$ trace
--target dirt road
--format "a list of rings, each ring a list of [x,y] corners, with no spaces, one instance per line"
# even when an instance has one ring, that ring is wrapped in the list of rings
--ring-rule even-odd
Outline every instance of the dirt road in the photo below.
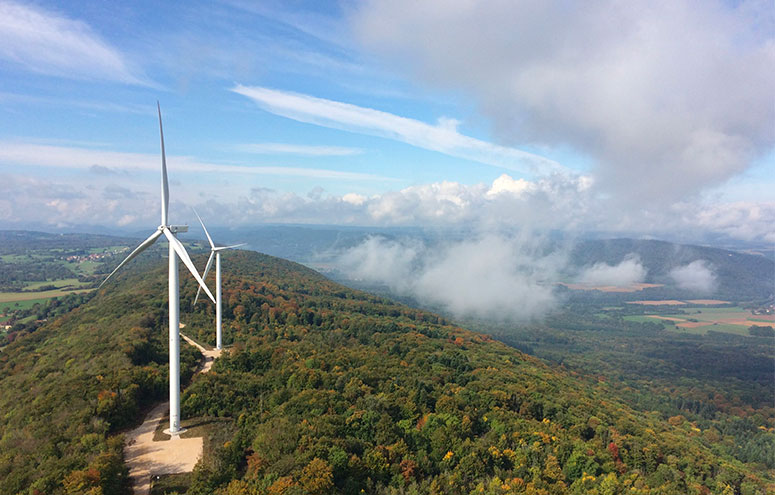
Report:
[[[141,425],[126,435],[125,454],[126,462],[130,471],[130,478],[135,495],[146,495],[150,493],[152,477],[158,475],[191,472],[202,454],[203,450],[203,438],[181,438],[177,434],[165,441],[152,441],[158,425],[166,416],[169,409],[169,401],[158,405],[150,411]],[[205,362],[199,373],[207,373],[212,366],[214,359],[220,356],[221,350],[207,350],[187,336],[180,334],[188,343],[198,348],[205,357]]]

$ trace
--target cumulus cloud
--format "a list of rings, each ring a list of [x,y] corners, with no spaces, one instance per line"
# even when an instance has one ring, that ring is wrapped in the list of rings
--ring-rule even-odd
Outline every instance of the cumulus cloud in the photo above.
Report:
[[[618,265],[611,265],[601,262],[586,268],[579,274],[578,281],[581,283],[592,286],[604,286],[627,287],[637,283],[643,282],[647,273],[646,269],[642,264],[638,256],[630,252]]]
[[[173,193],[174,211],[188,212],[192,205],[203,214],[220,219],[221,225],[237,227],[269,222],[279,223],[332,224],[368,226],[420,226],[444,228],[474,228],[493,232],[526,229],[541,231],[556,229],[568,232],[607,231],[636,235],[640,233],[680,235],[690,242],[709,232],[724,234],[736,239],[771,242],[775,239],[772,227],[775,222],[775,203],[683,203],[671,205],[645,205],[635,214],[625,214],[594,198],[588,177],[556,174],[537,180],[514,179],[504,174],[491,183],[465,184],[449,181],[421,184],[369,196],[355,192],[331,194],[318,186],[305,195],[257,187],[249,180],[233,181],[219,173],[219,180],[205,185],[187,182]],[[15,228],[24,223],[127,224],[120,217],[129,212],[136,216],[137,226],[155,219],[157,215],[137,214],[142,211],[158,212],[158,157],[151,155],[104,155],[98,162],[110,164],[117,173],[111,174],[87,164],[96,161],[93,153],[56,156],[57,149],[46,149],[39,159],[77,169],[70,178],[60,174],[34,179],[24,175],[6,174],[0,177],[0,221]],[[186,180],[187,174],[175,175],[199,163],[183,157],[170,157],[170,173]],[[47,203],[73,201],[74,193],[80,196],[71,212],[48,211]],[[105,198],[122,203],[120,208],[105,208]],[[138,171],[152,171],[154,178],[149,184]],[[220,165],[199,164],[208,171],[221,171]],[[30,152],[19,164],[36,164]],[[0,145],[0,157],[14,150]],[[302,173],[306,170],[283,169],[284,173]],[[111,189],[116,183],[128,190],[122,191]],[[84,180],[95,187],[83,187]]]
[[[30,177],[0,174],[0,195],[6,202],[5,207],[0,207],[0,220],[4,225],[17,227],[32,224],[45,223],[51,226],[62,226],[83,224],[100,225],[127,225],[120,220],[128,212],[143,212],[143,220],[157,219],[159,208],[158,193],[152,195],[134,191],[118,186],[109,185],[103,188],[93,187],[83,187],[83,183],[63,183]]]
[[[716,288],[716,276],[712,267],[706,260],[696,260],[688,264],[672,269],[669,274],[678,287],[684,289],[704,293],[710,293]]]
[[[775,78],[775,20],[770,2],[756,0],[739,2],[677,0],[669,2],[634,1],[568,2],[553,0],[538,3],[525,0],[449,1],[441,9],[433,2],[371,0],[357,4],[350,19],[353,30],[363,45],[431,86],[463,91],[475,98],[504,141],[518,145],[570,146],[595,160],[598,185],[608,193],[637,202],[665,198],[672,201],[721,182],[745,170],[755,158],[769,152],[775,143],[773,93]]]
[[[520,236],[507,237],[490,234],[437,246],[424,245],[415,240],[392,240],[381,237],[371,237],[359,245],[345,251],[338,257],[337,266],[351,278],[386,285],[395,292],[414,297],[426,304],[438,305],[458,316],[473,316],[499,320],[528,319],[542,316],[557,303],[552,283],[566,262],[565,253],[560,251],[548,252],[541,239],[526,233]]]
[[[0,59],[19,65],[30,71],[44,74],[77,79],[89,79],[106,80],[136,85],[154,86],[152,82],[122,54],[99,36],[90,26],[80,21],[69,18],[59,13],[34,6],[3,0],[0,4]]]

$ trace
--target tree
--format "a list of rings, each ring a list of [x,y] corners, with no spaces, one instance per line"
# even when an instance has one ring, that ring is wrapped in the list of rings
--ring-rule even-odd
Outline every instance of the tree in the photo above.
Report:
[[[319,458],[314,458],[302,471],[299,482],[306,492],[311,495],[323,495],[329,493],[333,487],[333,472],[331,466],[325,461]]]

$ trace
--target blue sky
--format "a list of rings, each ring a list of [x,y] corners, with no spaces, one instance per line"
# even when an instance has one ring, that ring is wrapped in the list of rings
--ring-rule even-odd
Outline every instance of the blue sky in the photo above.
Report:
[[[407,2],[21,2],[0,2],[0,227],[104,225],[113,228],[142,228],[158,217],[158,132],[154,103],[161,101],[171,182],[173,221],[190,222],[192,205],[215,225],[247,226],[270,222],[383,225],[522,227],[650,233],[719,233],[742,239],[775,241],[773,102],[773,8],[766,2],[723,3],[678,1],[665,6],[646,2],[588,4],[511,2]]]

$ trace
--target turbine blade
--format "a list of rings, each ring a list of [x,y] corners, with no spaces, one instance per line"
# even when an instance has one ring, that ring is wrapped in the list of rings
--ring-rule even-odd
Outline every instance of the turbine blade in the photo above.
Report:
[[[203,228],[204,231],[211,246],[211,249],[215,247],[214,243],[201,218],[198,214],[194,208],[194,212]]]
[[[214,262],[215,252],[211,251],[209,258],[202,276],[202,279],[205,280],[212,266],[213,260]]]
[[[157,100],[157,105],[159,120],[161,143],[161,152],[162,156],[161,171],[162,178],[161,191],[162,200],[161,213],[161,225],[168,225],[169,193],[169,188],[167,175],[166,158],[163,133],[162,120],[159,102]]]
[[[207,274],[208,274],[213,262],[215,253],[214,251],[211,251],[210,255],[208,259],[207,263],[202,275],[202,281],[206,280]],[[198,300],[198,298],[201,292],[201,285],[198,289],[197,294],[195,298],[194,304],[196,304]]]
[[[247,243],[241,243],[239,244],[215,248],[213,249],[216,251],[220,251],[224,250],[231,249],[247,245]]]
[[[182,244],[165,225],[162,230],[175,251],[188,269],[214,304],[216,300],[200,276],[195,267],[187,252]]]
[[[162,234],[161,230],[157,230],[144,241],[129,254],[105,279],[99,286],[98,289],[102,287],[111,277],[115,273],[139,254],[153,244]]]

